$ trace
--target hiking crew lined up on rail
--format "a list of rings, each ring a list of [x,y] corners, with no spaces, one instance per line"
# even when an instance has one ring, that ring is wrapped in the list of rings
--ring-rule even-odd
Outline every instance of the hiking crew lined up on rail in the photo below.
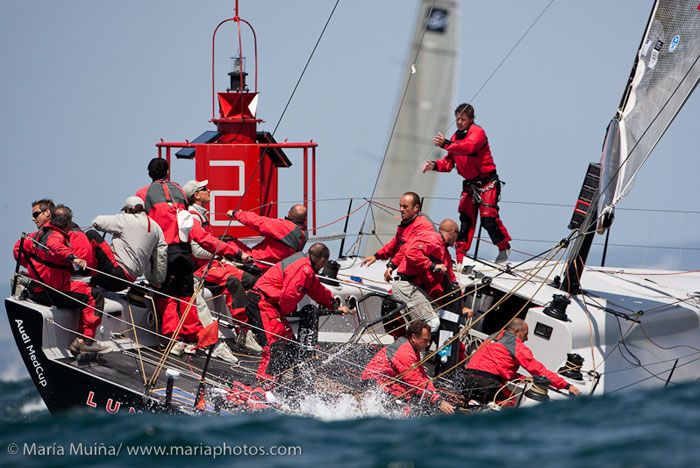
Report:
[[[306,224],[307,210],[303,205],[293,205],[285,219],[275,219],[241,211],[229,215],[258,231],[264,239],[251,249],[234,238],[222,243],[212,235],[209,223],[209,213],[205,206],[211,200],[206,181],[189,180],[183,188],[169,180],[169,169],[166,159],[153,158],[147,166],[152,183],[126,199],[122,214],[97,216],[92,224],[94,228],[113,235],[111,247],[95,229],[85,233],[72,220],[72,213],[69,208],[47,199],[32,203],[33,220],[40,230],[15,244],[15,257],[28,271],[25,293],[39,303],[82,310],[77,338],[69,347],[73,354],[105,350],[93,340],[104,306],[104,298],[98,286],[106,290],[119,291],[126,289],[139,277],[145,274],[147,282],[163,294],[155,294],[156,309],[161,319],[163,334],[178,340],[171,353],[194,352],[199,333],[213,318],[201,293],[196,295],[196,305],[187,316],[180,331],[174,336],[180,320],[194,294],[194,279],[202,277],[213,254],[217,255],[205,277],[205,286],[213,290],[213,295],[222,292],[238,330],[238,346],[259,352],[263,350],[247,326],[246,293],[270,266],[303,249],[307,241]],[[211,355],[231,362],[238,362],[223,340]],[[85,281],[71,281],[71,276],[92,276],[89,286]],[[252,262],[251,255],[261,262],[259,266]],[[240,268],[222,259],[236,261]],[[323,303],[330,308],[335,305]]]
[[[433,140],[434,145],[446,149],[449,153],[443,158],[436,161],[426,161],[421,169],[424,173],[428,171],[449,172],[456,167],[458,172],[464,179],[459,208],[461,226],[456,245],[457,262],[461,264],[470,247],[474,234],[478,211],[482,224],[499,251],[495,263],[506,263],[510,254],[510,237],[499,216],[498,202],[500,198],[501,183],[498,177],[486,135],[483,129],[474,123],[474,109],[470,104],[462,103],[455,110],[457,130],[449,141],[440,132]]]

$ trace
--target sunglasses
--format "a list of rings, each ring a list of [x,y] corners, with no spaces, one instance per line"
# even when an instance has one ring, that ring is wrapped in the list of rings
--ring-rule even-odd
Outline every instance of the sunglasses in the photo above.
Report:
[[[36,211],[32,213],[33,218],[35,219],[44,212],[48,210],[46,209],[41,209],[43,210]]]
[[[203,186],[205,187],[202,187],[196,190],[195,193],[204,191],[208,191],[209,190],[207,186]]]

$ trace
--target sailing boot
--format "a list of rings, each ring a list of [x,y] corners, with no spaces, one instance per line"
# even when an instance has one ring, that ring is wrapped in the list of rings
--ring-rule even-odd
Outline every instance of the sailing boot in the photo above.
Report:
[[[254,333],[247,329],[242,329],[237,338],[237,344],[241,347],[257,353],[261,353],[262,349],[261,345],[256,340]]]
[[[101,346],[98,342],[93,339],[86,338],[81,341],[79,348],[81,354],[86,353],[98,353],[110,349],[107,347]]]
[[[80,348],[83,343],[82,339],[78,337],[76,337],[73,342],[69,345],[69,350],[73,356],[76,356],[80,354]]]
[[[232,352],[225,342],[221,342],[220,344],[216,346],[212,352],[211,356],[222,360],[231,364],[235,364],[238,363],[238,359]]]
[[[511,248],[506,248],[508,249],[500,250],[496,259],[495,258],[495,263],[499,264],[503,264],[507,262],[509,258],[511,253]]]
[[[181,356],[183,353],[185,348],[185,344],[183,342],[177,341],[172,347],[170,351],[170,354],[177,356]]]

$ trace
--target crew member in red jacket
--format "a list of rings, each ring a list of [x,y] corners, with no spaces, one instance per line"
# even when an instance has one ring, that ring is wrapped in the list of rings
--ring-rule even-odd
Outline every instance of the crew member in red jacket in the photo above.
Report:
[[[77,223],[72,222],[68,232],[70,239],[71,247],[76,256],[87,261],[87,267],[88,267],[94,270],[98,267],[94,253],[93,246],[86,234]],[[94,271],[84,270],[80,270],[74,273],[75,276],[93,276],[97,274]]]
[[[194,266],[188,233],[184,229],[181,237],[178,225],[178,212],[187,210],[188,204],[186,197],[180,186],[169,180],[169,167],[167,161],[161,158],[153,158],[148,165],[148,173],[153,182],[137,191],[136,195],[144,201],[144,207],[148,216],[154,220],[162,229],[168,249],[168,261],[166,278],[160,290],[169,297],[162,297],[157,300],[158,308],[163,317],[162,333],[166,335],[172,335],[176,328],[180,318],[187,308],[187,304],[194,292],[193,276]],[[193,342],[197,340],[197,333],[202,328],[193,305],[187,315],[180,332],[176,338],[182,337],[185,341]]]
[[[506,328],[493,337],[480,347],[470,359],[466,369],[467,376],[465,380],[465,396],[469,399],[473,399],[485,404],[492,401],[498,396],[505,398],[509,396],[509,391],[499,389],[510,380],[521,377],[517,371],[521,366],[532,375],[541,375],[551,380],[551,385],[558,389],[566,389],[572,394],[577,396],[582,393],[574,386],[569,384],[560,376],[550,371],[538,361],[534,357],[531,351],[524,343],[528,337],[528,325],[522,320],[516,318],[510,322]]]
[[[27,289],[31,298],[37,302],[48,306],[55,305],[63,308],[80,309],[81,313],[77,331],[78,335],[69,348],[74,355],[87,352],[98,352],[105,349],[94,341],[95,332],[101,321],[101,316],[104,306],[104,297],[100,291],[81,281],[71,281],[72,266],[85,269],[87,262],[75,255],[70,245],[70,238],[67,232],[71,225],[72,215],[71,209],[63,205],[56,206],[50,215],[46,214],[46,209],[39,208],[41,202],[33,202],[33,217],[37,225],[42,224],[40,230],[15,243],[14,258],[20,260],[20,264],[28,269],[28,277],[34,280]],[[39,220],[39,216],[50,217],[50,222],[46,219]]]
[[[166,279],[160,289],[167,296],[157,299],[157,306],[163,317],[162,333],[167,336],[172,336],[194,293],[193,275],[195,268],[190,241],[194,240],[205,249],[212,253],[216,251],[224,257],[241,260],[242,252],[227,243],[221,243],[193,221],[190,225],[178,221],[178,212],[187,211],[188,205],[187,197],[179,185],[168,180],[169,172],[167,161],[161,158],[154,158],[149,162],[148,171],[153,183],[137,191],[137,195],[144,200],[146,212],[162,229],[168,248],[168,262]],[[197,341],[197,334],[202,328],[194,304],[188,311],[179,333],[175,338],[193,343]],[[180,347],[173,353],[178,354]]]
[[[97,269],[97,263],[94,257],[92,246],[86,235],[75,222],[71,222],[71,225],[67,231],[70,239],[71,248],[75,256],[86,261],[88,268]],[[45,224],[50,222],[51,212],[56,207],[52,199],[42,199],[37,201],[33,202],[32,213],[40,213],[33,220],[39,229]],[[73,276],[87,276],[91,274],[88,270],[82,269],[73,272]]]
[[[290,325],[285,317],[295,311],[297,305],[306,294],[322,307],[331,310],[336,310],[336,305],[329,290],[321,284],[316,275],[326,264],[330,255],[328,247],[319,242],[310,247],[308,254],[297,253],[276,264],[262,276],[248,294],[246,310],[258,341],[263,347],[262,357],[257,373],[257,380],[272,384],[275,377],[291,366],[297,353],[295,337]],[[343,306],[337,309],[347,314],[348,308]]]
[[[393,238],[374,254],[363,259],[361,266],[371,265],[378,259],[388,259],[387,266],[384,276],[385,281],[390,282],[393,270],[395,270],[401,262],[404,256],[403,245],[416,233],[422,231],[434,232],[435,228],[433,223],[428,216],[420,212],[421,204],[419,195],[414,192],[407,192],[402,195],[399,203],[401,218],[402,222],[398,225],[395,237]]]
[[[425,319],[433,332],[437,331],[440,325],[438,313],[434,309],[438,305],[434,302],[449,292],[446,288],[446,282],[452,282],[456,280],[452,268],[452,259],[448,250],[448,246],[454,246],[458,233],[458,226],[453,220],[445,219],[440,223],[438,232],[423,231],[415,234],[404,246],[404,258],[397,270],[399,280],[392,285],[392,296],[406,304],[408,308],[408,315],[412,320]],[[472,314],[471,310],[465,307],[461,311],[468,315]]]
[[[264,237],[262,241],[247,251],[255,261],[260,260],[269,263],[274,264],[304,249],[307,239],[306,223],[307,219],[307,210],[305,206],[297,204],[292,206],[284,219],[271,218],[244,211],[230,210],[227,214],[244,225],[254,229]],[[256,263],[263,272],[268,270],[271,265]]]
[[[237,342],[241,346],[256,352],[262,351],[261,346],[256,342],[253,334],[248,332],[248,327],[244,326],[249,321],[245,311],[246,301],[246,292],[257,282],[258,276],[242,270],[229,263],[223,262],[218,256],[212,262],[205,278],[205,285],[214,295],[223,293],[228,308],[238,330]],[[194,219],[194,223],[199,225],[208,235],[213,235],[209,219],[209,212],[204,206],[210,202],[210,193],[207,186],[208,180],[200,181],[190,180],[182,187],[190,203],[189,210]],[[191,243],[194,260],[198,268],[195,272],[195,276],[201,278],[205,271],[213,254],[195,242]],[[241,252],[241,262],[248,263],[251,257],[246,253]],[[239,250],[236,245],[235,249]]]
[[[427,375],[423,366],[419,365],[421,354],[429,346],[431,339],[430,327],[424,320],[416,320],[409,325],[407,331],[407,337],[401,337],[396,342],[381,349],[367,365],[361,377],[362,381],[373,380],[385,391],[392,395],[408,400],[419,400],[424,398],[444,413],[454,414],[454,406],[444,401]]]
[[[498,177],[486,135],[483,129],[474,123],[474,109],[470,104],[462,103],[455,110],[457,130],[450,141],[440,133],[433,139],[434,145],[447,149],[447,155],[441,160],[424,162],[423,172],[434,170],[440,172],[449,172],[456,166],[459,174],[465,179],[458,209],[460,216],[461,227],[456,245],[458,264],[462,262],[470,247],[473,238],[477,216],[477,209],[480,214],[482,224],[499,251],[495,263],[506,263],[510,254],[510,237],[500,218],[498,205],[501,183]]]

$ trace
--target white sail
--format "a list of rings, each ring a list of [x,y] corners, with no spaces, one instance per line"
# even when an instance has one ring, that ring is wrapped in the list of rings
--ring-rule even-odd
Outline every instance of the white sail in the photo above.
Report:
[[[661,0],[656,2],[638,53],[635,65],[616,116],[609,125],[601,159],[600,201],[599,206],[604,215],[610,216],[612,208],[628,193],[640,168],[690,95],[700,80],[700,9],[697,0]]]
[[[421,197],[433,196],[435,177],[425,177],[421,172],[422,163],[426,160],[440,158],[443,152],[432,145],[432,139],[438,131],[444,131],[450,124],[449,118],[455,105],[453,101],[454,81],[458,57],[457,45],[459,36],[459,0],[421,0],[413,35],[411,49],[405,68],[403,83],[398,96],[396,121],[372,196],[376,200],[398,208],[398,200],[401,194],[407,191],[417,192]],[[366,220],[365,232],[374,231],[383,244],[393,237],[399,220],[384,211],[375,209],[373,216]],[[376,236],[366,236],[364,251],[368,255],[373,253],[381,246]],[[423,206],[424,211],[429,212],[429,206]]]

